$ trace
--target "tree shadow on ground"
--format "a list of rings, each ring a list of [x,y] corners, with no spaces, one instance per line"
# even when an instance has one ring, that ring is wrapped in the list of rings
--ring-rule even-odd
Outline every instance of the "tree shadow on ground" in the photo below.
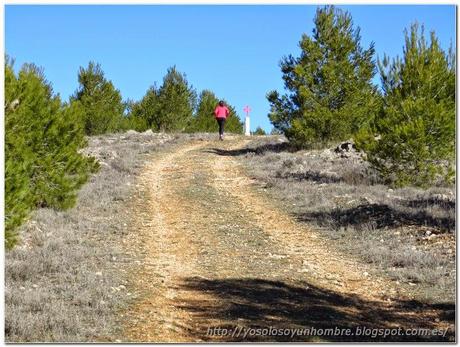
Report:
[[[266,152],[273,152],[277,153],[282,152],[294,152],[298,150],[289,143],[287,142],[280,142],[278,143],[273,143],[265,144],[254,147],[249,147],[238,149],[232,150],[228,150],[220,148],[211,148],[204,150],[205,152],[219,155],[224,156],[240,156],[252,153],[259,155],[263,154]]]
[[[451,341],[455,339],[454,323],[455,317],[455,304],[429,304],[416,301],[395,300],[391,304],[381,301],[370,301],[351,294],[345,294],[318,287],[309,283],[301,282],[294,285],[282,282],[254,278],[242,279],[207,279],[194,277],[185,279],[179,288],[187,291],[205,293],[208,300],[190,300],[176,304],[176,308],[187,311],[193,316],[193,321],[198,323],[192,326],[181,327],[191,340],[248,342],[281,341],[297,342],[304,341],[416,341],[420,342]],[[267,332],[258,332],[250,329],[246,337],[234,330],[236,326],[252,329],[262,328],[283,329],[309,329],[311,336],[296,334],[292,336],[274,335],[268,337]],[[450,327],[445,336],[423,335],[419,334],[414,336],[406,333],[406,329],[435,329],[438,324]],[[401,327],[402,335],[376,336],[378,329],[397,329]],[[350,329],[354,335],[341,335],[337,329]],[[369,329],[366,336],[357,334],[357,327]],[[228,329],[226,335],[221,329],[218,337],[219,328]]]
[[[423,208],[438,207],[446,211],[450,210],[455,211],[456,201],[454,200],[447,200],[434,196],[430,196],[430,197],[404,201],[403,200],[402,204],[408,207],[417,208]]]
[[[302,222],[314,222],[320,225],[327,226],[332,226],[337,229],[343,227],[365,225],[373,224],[378,229],[389,227],[407,226],[411,225],[432,227],[447,231],[451,231],[455,230],[455,218],[445,217],[434,217],[423,211],[410,212],[396,209],[386,204],[363,204],[352,208],[346,209],[337,208],[329,211],[311,212],[300,213],[295,215],[296,219]]]
[[[337,176],[327,175],[317,171],[312,171],[308,170],[303,172],[291,172],[277,173],[274,177],[281,179],[288,179],[297,181],[301,181],[305,180],[312,181],[319,183],[338,183],[343,182],[343,178]]]

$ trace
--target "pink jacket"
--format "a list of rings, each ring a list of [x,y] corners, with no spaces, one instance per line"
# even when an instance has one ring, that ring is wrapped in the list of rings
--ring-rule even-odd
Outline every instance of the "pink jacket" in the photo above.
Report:
[[[229,110],[226,106],[222,106],[218,105],[215,109],[214,114],[215,114],[215,118],[227,118],[229,115]]]

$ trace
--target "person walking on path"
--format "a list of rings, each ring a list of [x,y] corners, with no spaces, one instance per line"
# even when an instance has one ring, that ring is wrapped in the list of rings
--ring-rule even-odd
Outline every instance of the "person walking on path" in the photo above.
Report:
[[[224,128],[225,122],[230,113],[228,108],[223,101],[220,101],[216,108],[215,109],[214,114],[219,126],[219,139],[223,141],[224,132]]]

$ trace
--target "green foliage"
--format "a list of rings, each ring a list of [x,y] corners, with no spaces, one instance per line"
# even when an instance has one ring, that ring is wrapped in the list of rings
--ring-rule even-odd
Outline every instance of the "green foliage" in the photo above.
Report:
[[[148,129],[155,131],[169,132],[184,131],[189,128],[192,121],[192,117],[196,102],[196,93],[192,86],[189,85],[185,75],[177,71],[176,67],[170,67],[163,79],[163,84],[158,88],[154,85],[148,89],[144,97],[138,102],[132,103],[130,112],[128,114],[128,121],[130,125],[134,130],[141,131]]]
[[[106,79],[100,65],[90,61],[87,68],[80,67],[78,76],[79,88],[75,93],[71,100],[80,102],[84,111],[84,127],[86,135],[96,135],[105,133],[118,131],[122,127],[124,107],[120,93],[111,82]]]
[[[159,109],[160,105],[158,99],[158,90],[155,86],[151,86],[148,90],[143,98],[138,102],[132,103],[130,109],[129,116],[131,128],[137,131],[144,131],[148,129],[152,129],[156,131],[160,129],[161,122],[159,118]]]
[[[138,103],[129,99],[123,102],[124,106],[125,112],[122,118],[121,124],[119,128],[120,131],[126,131],[132,129],[137,131],[142,132],[148,129],[148,127],[144,119],[140,117],[136,117],[133,113],[133,109],[136,108]]]
[[[95,162],[77,153],[85,144],[82,120],[83,111],[78,101],[67,105],[62,103],[59,97],[54,95],[51,86],[46,80],[41,70],[32,64],[25,64],[16,76],[12,63],[8,58],[5,65],[5,240],[7,248],[11,248],[17,241],[16,230],[34,207],[42,206],[63,209],[72,206],[76,199],[76,190],[86,181],[89,171],[96,168]]]
[[[219,128],[215,119],[214,112],[219,100],[214,93],[208,90],[204,90],[200,95],[197,110],[188,129],[189,132],[214,132]],[[238,116],[234,107],[226,103],[228,108],[229,108],[230,114],[226,121],[225,128],[226,132],[241,134],[243,131],[243,125]]]
[[[176,67],[170,67],[167,72],[160,87],[154,85],[149,88],[144,96],[139,102],[127,102],[128,115],[125,120],[125,128],[133,129],[137,131],[144,131],[151,128],[153,131],[172,132],[214,132],[217,128],[217,124],[214,118],[214,110],[219,100],[210,90],[204,90],[199,97],[197,106],[197,99],[196,92],[188,82],[185,75],[177,71]],[[243,126],[234,108],[229,105],[230,116],[227,120],[226,125],[226,131],[234,133],[243,133]]]
[[[216,106],[219,101],[212,91],[205,90],[201,92],[199,97],[197,109],[192,122],[188,130],[190,132],[214,132],[216,129],[216,122],[214,118],[214,110]]]
[[[285,87],[290,93],[281,96],[275,91],[268,93],[267,98],[271,105],[269,117],[274,127],[285,134],[291,142],[299,146],[306,146],[317,143],[324,143],[334,140],[345,140],[372,121],[379,102],[377,88],[370,83],[375,73],[373,42],[365,51],[360,45],[360,28],[354,29],[351,15],[332,6],[317,9],[315,20],[315,27],[311,37],[304,34],[300,42],[301,54],[297,59],[290,55],[282,59],[281,66]]]
[[[413,24],[409,32],[405,30],[405,45],[402,59],[398,57],[391,62],[387,56],[379,64],[384,95],[384,103],[381,113],[376,119],[374,126],[363,129],[357,138],[357,144],[367,152],[368,159],[389,183],[399,186],[410,184],[418,186],[426,186],[441,178],[448,181],[452,178],[455,152],[455,59],[451,50],[448,54],[442,50],[433,31],[428,44],[424,34],[423,26],[419,31],[419,25]]]
[[[253,133],[253,135],[266,135],[266,133],[264,129],[262,129],[259,125]]]
[[[162,86],[156,91],[152,92],[151,100],[152,104],[158,103],[157,112],[152,112],[153,117],[151,125],[153,130],[167,131],[184,131],[191,123],[196,101],[196,93],[192,86],[189,85],[185,75],[179,72],[175,66],[168,69],[167,73],[164,78]]]

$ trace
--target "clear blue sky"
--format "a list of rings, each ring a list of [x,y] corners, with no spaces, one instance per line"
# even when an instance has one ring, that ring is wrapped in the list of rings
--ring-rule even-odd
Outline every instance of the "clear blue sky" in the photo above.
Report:
[[[284,90],[278,61],[286,54],[299,54],[298,42],[302,33],[311,34],[316,5],[236,5],[228,6],[206,5],[177,5],[173,6],[153,5],[5,5],[5,52],[16,60],[16,69],[26,62],[32,62],[43,67],[48,80],[52,82],[55,91],[66,100],[77,88],[77,69],[92,60],[100,63],[106,75],[122,93],[123,98],[140,99],[154,82],[160,84],[168,67],[173,65],[186,74],[189,81],[197,90],[210,89],[236,107],[241,117],[243,113],[242,108],[248,103],[252,108],[252,131],[259,125],[269,132],[271,125],[267,117],[269,105],[264,95],[271,89]],[[353,5],[341,6],[352,14],[355,24],[361,27],[362,44],[366,47],[373,40],[379,57],[386,53],[392,57],[402,53],[403,39],[403,30],[414,21],[425,24],[426,31],[435,30],[442,46],[447,49],[452,41],[455,45],[455,5]]]

